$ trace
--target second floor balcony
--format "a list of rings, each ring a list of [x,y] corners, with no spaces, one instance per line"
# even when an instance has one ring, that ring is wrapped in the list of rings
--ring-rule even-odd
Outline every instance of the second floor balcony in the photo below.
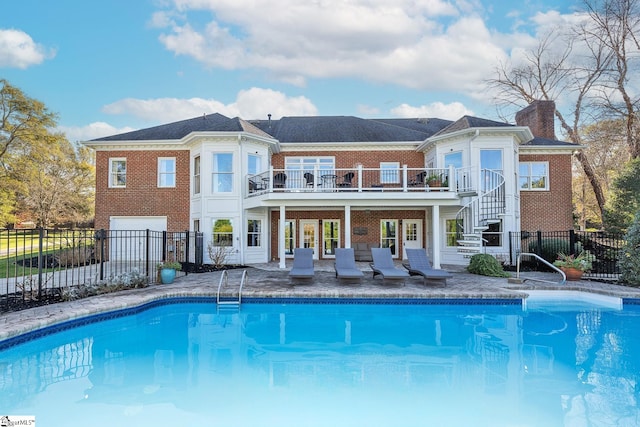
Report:
[[[267,194],[296,192],[297,193],[357,193],[384,192],[389,193],[430,192],[469,193],[474,191],[471,168],[414,168],[404,167],[392,169],[388,168],[366,168],[360,166],[356,168],[347,168],[325,169],[317,168],[306,170],[289,170],[272,168],[268,171],[255,175],[248,176],[246,182],[246,193],[248,197],[253,197]]]

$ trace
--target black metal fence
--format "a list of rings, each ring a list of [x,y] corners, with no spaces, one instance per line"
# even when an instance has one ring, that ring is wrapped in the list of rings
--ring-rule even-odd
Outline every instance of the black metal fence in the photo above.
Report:
[[[134,287],[158,282],[157,265],[165,261],[176,261],[182,264],[182,275],[196,270],[203,264],[203,242],[202,233],[189,231],[173,232],[146,230],[41,229],[25,230],[0,229],[0,312],[72,298],[92,287]]]
[[[534,232],[509,232],[510,265],[516,266],[518,254],[523,252],[534,253],[551,263],[557,258],[557,254],[561,252],[567,254],[576,254],[587,249],[592,255],[594,260],[592,270],[585,274],[585,278],[608,280],[617,280],[620,273],[618,261],[625,242],[623,235],[601,232],[592,232],[568,230],[569,231],[545,232],[540,231]],[[537,269],[547,269],[543,264],[530,259],[523,258],[522,264]]]

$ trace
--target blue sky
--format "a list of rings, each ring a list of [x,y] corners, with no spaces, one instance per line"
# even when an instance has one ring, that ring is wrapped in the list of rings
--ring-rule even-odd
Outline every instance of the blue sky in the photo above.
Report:
[[[303,115],[353,115],[363,117],[436,117],[454,120],[466,114],[497,119],[497,114],[482,80],[491,77],[498,63],[514,60],[550,27],[561,25],[568,20],[580,2],[553,0],[448,0],[118,0],[98,1],[76,0],[24,0],[3,2],[0,18],[0,76],[58,114],[59,127],[72,141],[85,140],[215,112],[250,119]]]

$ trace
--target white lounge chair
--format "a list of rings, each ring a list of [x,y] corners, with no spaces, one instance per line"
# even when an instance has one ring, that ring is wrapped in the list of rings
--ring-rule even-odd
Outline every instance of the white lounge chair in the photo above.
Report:
[[[396,267],[393,262],[392,255],[390,248],[371,248],[372,257],[373,261],[370,265],[373,271],[373,278],[380,274],[385,279],[405,279],[409,277],[409,273]]]
[[[304,279],[309,279],[313,278],[315,273],[313,259],[313,248],[294,248],[294,259],[292,268],[289,273],[289,278]]]
[[[355,261],[355,253],[353,248],[335,248],[335,263],[334,265],[336,273],[336,277],[340,279],[361,279],[364,275],[362,271],[357,268]]]
[[[425,282],[429,280],[434,280],[443,281],[446,285],[446,279],[453,277],[449,272],[441,269],[434,269],[431,265],[430,261],[424,249],[409,249],[405,249],[407,256],[407,263],[403,263],[403,265],[409,272],[410,276],[421,276],[424,278]]]

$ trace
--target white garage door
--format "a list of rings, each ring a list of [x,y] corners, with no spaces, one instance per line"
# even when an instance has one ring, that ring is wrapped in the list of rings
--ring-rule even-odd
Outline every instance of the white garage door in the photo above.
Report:
[[[162,245],[161,232],[167,231],[167,217],[110,217],[109,246],[110,260],[122,260],[139,261],[148,259],[155,260],[161,259],[162,253]]]

